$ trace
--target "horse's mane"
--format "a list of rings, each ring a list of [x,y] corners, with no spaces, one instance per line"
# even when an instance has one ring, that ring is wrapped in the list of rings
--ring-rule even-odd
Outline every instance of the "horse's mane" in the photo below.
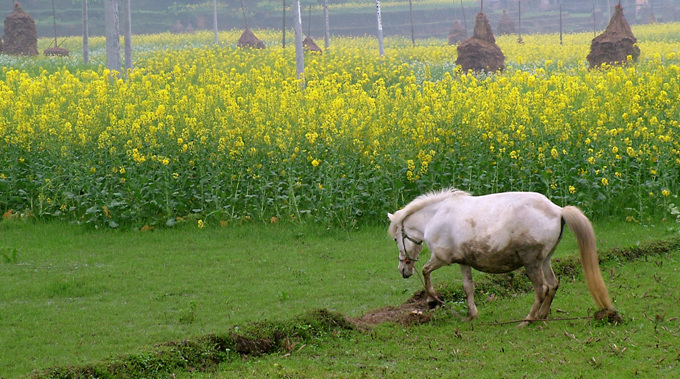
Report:
[[[469,196],[470,194],[464,191],[451,187],[440,190],[428,192],[417,197],[403,208],[395,213],[391,219],[391,223],[388,231],[392,236],[396,236],[397,229],[403,220],[410,215],[418,211],[428,205],[455,196]]]

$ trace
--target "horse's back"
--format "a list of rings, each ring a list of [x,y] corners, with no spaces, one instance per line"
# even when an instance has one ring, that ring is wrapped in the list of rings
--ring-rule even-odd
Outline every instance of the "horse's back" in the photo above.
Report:
[[[483,223],[490,227],[494,225],[505,228],[509,224],[527,224],[531,225],[541,221],[556,220],[561,219],[561,207],[553,203],[542,194],[533,192],[504,192],[479,196],[470,196],[463,198],[456,204],[452,204],[456,211],[469,220],[476,220],[477,224]]]
[[[450,262],[470,264],[480,271],[493,272],[506,272],[523,265],[523,259],[516,254],[520,251],[532,250],[537,253],[549,250],[558,242],[561,234],[561,208],[539,193],[523,192],[507,192],[480,196],[468,196],[452,199],[442,206],[428,229],[428,238],[450,254]]]

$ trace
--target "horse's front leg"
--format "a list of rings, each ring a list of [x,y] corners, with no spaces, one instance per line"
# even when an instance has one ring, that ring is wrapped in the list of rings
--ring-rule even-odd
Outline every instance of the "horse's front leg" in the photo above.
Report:
[[[467,316],[462,320],[466,321],[470,321],[478,317],[478,312],[474,300],[474,284],[472,278],[472,273],[471,266],[467,265],[460,264],[461,271],[463,279],[463,285],[467,298],[467,305],[468,309]]]
[[[432,284],[431,279],[431,273],[435,270],[445,265],[445,263],[439,260],[437,260],[433,253],[431,259],[423,266],[422,273],[423,274],[425,290],[427,294],[427,302],[432,309],[438,305],[443,305],[442,300],[438,296]]]

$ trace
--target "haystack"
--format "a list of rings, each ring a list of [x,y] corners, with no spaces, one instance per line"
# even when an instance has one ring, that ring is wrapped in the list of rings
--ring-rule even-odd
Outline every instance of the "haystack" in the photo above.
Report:
[[[246,28],[240,37],[237,46],[241,48],[253,48],[264,49],[265,47],[264,43],[256,37],[250,29],[246,27]]]
[[[322,53],[322,51],[320,48],[314,41],[310,36],[306,36],[304,40],[303,41],[303,49],[307,51],[310,51]]]
[[[184,33],[185,29],[182,24],[178,19],[172,27],[171,26],[170,32],[173,34],[179,34]]]
[[[503,70],[505,57],[501,50],[495,42],[495,38],[487,17],[482,11],[476,16],[473,36],[457,46],[458,56],[455,63],[460,66],[464,72],[471,70],[478,73],[484,71],[491,72]]]
[[[590,52],[587,57],[590,64],[590,68],[598,67],[605,63],[612,64],[625,64],[627,61],[627,56],[630,56],[636,61],[640,54],[640,49],[634,44],[638,41],[633,34],[629,25],[623,14],[623,9],[620,5],[616,5],[614,13],[605,31],[592,40]]]
[[[657,19],[652,10],[650,10],[647,17],[647,24],[655,24],[657,23]]]
[[[500,18],[497,31],[499,35],[508,35],[515,34],[515,24],[513,20],[509,15],[505,9],[504,9]]]
[[[190,22],[184,31],[188,34],[193,34],[195,32],[194,28]]]
[[[467,37],[467,31],[463,25],[460,20],[455,20],[453,24],[450,29],[448,36],[448,45],[454,45],[466,39]]]
[[[57,46],[53,46],[44,50],[43,54],[46,56],[69,56],[69,50]]]
[[[12,55],[27,55],[29,56],[38,55],[37,44],[37,29],[34,20],[22,8],[18,1],[14,5],[14,11],[5,18],[4,23],[4,43],[3,52]]]

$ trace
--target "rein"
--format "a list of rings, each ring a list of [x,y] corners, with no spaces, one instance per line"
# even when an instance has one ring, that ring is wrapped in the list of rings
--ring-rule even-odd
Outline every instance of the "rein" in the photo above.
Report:
[[[404,262],[405,264],[409,264],[412,262],[417,262],[419,258],[411,258],[411,257],[406,248],[405,241],[407,239],[413,243],[417,245],[422,245],[423,241],[418,241],[411,237],[406,234],[404,224],[402,220],[401,228],[402,244],[405,257],[404,259],[400,258],[399,259],[400,262]]]

